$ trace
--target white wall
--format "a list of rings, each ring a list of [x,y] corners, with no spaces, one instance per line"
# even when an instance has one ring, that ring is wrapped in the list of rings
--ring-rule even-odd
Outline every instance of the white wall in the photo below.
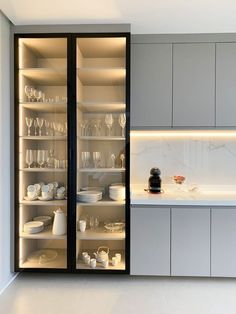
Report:
[[[10,148],[11,146],[10,129],[13,125],[13,119],[10,118],[10,31],[11,25],[9,21],[0,11],[0,292],[6,287],[13,277],[11,270],[11,208],[12,204],[11,199],[12,195],[11,190],[11,155]]]

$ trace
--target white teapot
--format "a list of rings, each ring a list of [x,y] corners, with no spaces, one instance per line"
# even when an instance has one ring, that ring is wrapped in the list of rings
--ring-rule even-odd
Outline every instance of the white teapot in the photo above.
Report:
[[[103,261],[109,260],[109,248],[105,246],[102,246],[98,248],[97,252],[94,253],[96,260],[101,263]]]
[[[54,219],[52,233],[55,235],[62,235],[66,234],[67,230],[67,221],[65,213],[60,209],[62,208],[58,208],[55,212],[54,210]]]

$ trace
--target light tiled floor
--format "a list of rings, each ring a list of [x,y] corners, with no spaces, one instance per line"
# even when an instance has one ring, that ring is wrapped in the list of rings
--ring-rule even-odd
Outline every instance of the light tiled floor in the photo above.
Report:
[[[97,276],[53,274],[54,275],[27,274],[19,276],[13,283],[0,297],[0,314],[15,314],[115,314],[137,314],[142,313],[153,314],[236,314],[236,279],[206,279],[135,277],[116,276],[106,277],[97,275]]]

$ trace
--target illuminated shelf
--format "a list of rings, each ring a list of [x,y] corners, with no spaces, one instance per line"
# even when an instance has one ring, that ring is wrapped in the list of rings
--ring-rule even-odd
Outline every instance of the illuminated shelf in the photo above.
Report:
[[[78,139],[82,140],[99,141],[125,141],[125,137],[113,136],[78,136]]]
[[[45,240],[43,239],[50,240],[59,240],[66,239],[67,235],[63,235],[57,236],[59,235],[53,235],[52,232],[52,224],[51,226],[47,226],[44,230],[38,233],[34,234],[29,234],[24,232],[20,232],[20,238],[26,239],[30,239]]]
[[[106,232],[105,228],[103,227],[101,227],[94,230],[89,229],[84,232],[77,231],[77,239],[84,240],[124,240],[125,238],[125,232]]]
[[[43,201],[37,200],[33,201],[21,200],[19,203],[23,205],[38,206],[66,206],[67,204],[67,200],[59,200]]]
[[[108,268],[103,268],[101,264],[102,263],[97,263],[96,270],[125,270],[125,262],[124,258],[125,254],[124,251],[119,251],[121,250],[113,251],[113,250],[109,252],[109,257],[110,257],[109,261],[109,265]],[[79,258],[77,260],[77,269],[80,269],[93,270],[90,266],[85,264],[80,255]],[[112,266],[111,263],[111,258],[117,253],[121,253],[122,259],[120,263],[116,266]],[[94,256],[93,254],[95,250],[93,251],[87,250],[83,250],[86,251],[90,256]]]
[[[106,112],[115,113],[120,113],[125,111],[126,104],[122,102],[90,102],[82,101],[77,103],[78,107],[82,112],[87,113],[108,113]]]
[[[125,68],[117,68],[113,67],[115,68],[78,68],[77,71],[79,78],[81,81],[83,85],[94,86],[101,86],[124,85],[125,83],[125,78],[126,72]]]
[[[22,263],[20,263],[20,267],[23,268],[57,268],[62,269],[66,268],[67,262],[67,251],[64,249],[54,249],[57,251],[58,255],[54,261],[53,259],[53,261],[41,264],[38,263],[40,262],[35,262],[35,263],[27,261],[27,259]],[[52,248],[50,248],[50,250],[55,250]],[[39,249],[40,251],[40,248]]]
[[[65,102],[61,103],[51,102],[21,102],[20,105],[21,108],[27,109],[38,112],[47,113],[66,113],[67,111],[67,105]]]
[[[78,172],[84,173],[89,172],[101,172],[99,173],[106,172],[113,173],[120,172],[124,172],[125,170],[125,168],[81,168],[77,170],[79,171]]]
[[[23,168],[19,169],[19,171],[26,172],[37,172],[42,173],[40,172],[47,173],[52,173],[59,172],[63,173],[67,172],[67,169],[57,168]]]
[[[43,140],[46,141],[44,140],[57,141],[67,141],[67,137],[65,136],[21,136],[20,138],[24,140],[34,140],[39,141]]]
[[[59,86],[63,86],[67,84],[67,69],[65,68],[58,68],[54,67],[56,68],[27,68],[19,69],[19,73],[24,76],[30,80],[31,80],[39,85],[52,86],[54,85]]]
[[[103,199],[97,202],[85,203],[87,202],[81,202],[77,201],[77,206],[97,206],[95,207],[100,206],[121,206],[125,205],[125,200],[121,201],[116,201],[112,200],[109,198],[105,199]]]

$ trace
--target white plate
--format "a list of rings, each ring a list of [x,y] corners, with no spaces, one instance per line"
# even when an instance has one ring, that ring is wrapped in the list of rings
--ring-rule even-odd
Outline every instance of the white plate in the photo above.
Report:
[[[34,196],[33,198],[28,198],[30,197],[26,196],[25,195],[24,200],[30,201],[34,201],[38,199],[38,196]]]
[[[44,201],[49,201],[53,200],[53,197],[50,196],[46,198],[40,197],[38,197],[39,200]]]
[[[47,226],[51,224],[52,222],[52,217],[50,216],[36,216],[38,217],[34,217],[33,220],[34,221],[36,221],[43,222],[44,226]]]
[[[31,234],[41,232],[44,228],[44,223],[40,221],[31,221],[24,224],[24,232],[27,233]]]

